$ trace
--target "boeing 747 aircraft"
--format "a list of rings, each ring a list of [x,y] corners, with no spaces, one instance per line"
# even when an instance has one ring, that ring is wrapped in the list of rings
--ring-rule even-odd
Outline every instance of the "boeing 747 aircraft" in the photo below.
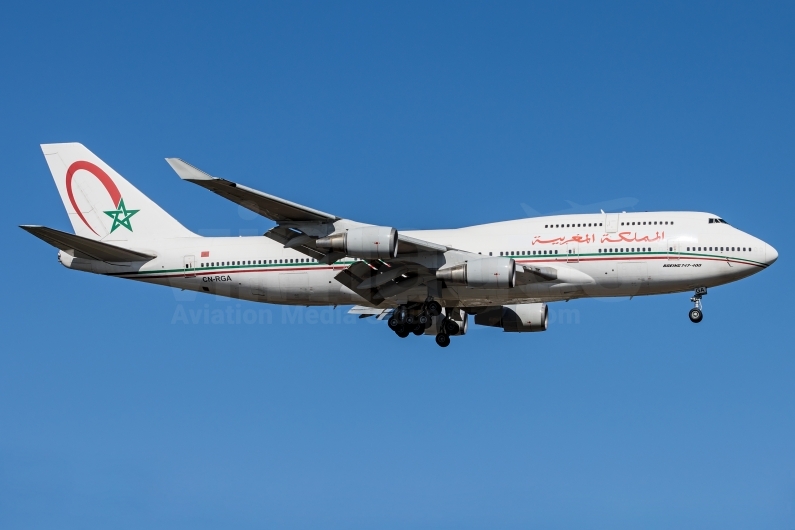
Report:
[[[222,178],[216,178],[177,158],[166,159],[181,179],[203,187],[277,223],[275,227],[257,237],[202,237],[188,230],[80,143],[41,145],[75,233],[26,224],[22,228],[59,249],[58,259],[66,268],[258,302],[299,305],[355,305],[351,312],[384,320],[398,336],[433,334],[438,345],[448,347],[452,336],[466,335],[470,315],[475,324],[497,327],[509,332],[536,332],[548,329],[548,303],[587,297],[623,297],[693,291],[690,320],[696,324],[703,319],[702,298],[709,288],[742,279],[770,266],[779,256],[770,244],[731,226],[718,215],[698,212],[590,213],[530,218],[462,228],[403,232],[389,226],[364,224],[282,199]]]

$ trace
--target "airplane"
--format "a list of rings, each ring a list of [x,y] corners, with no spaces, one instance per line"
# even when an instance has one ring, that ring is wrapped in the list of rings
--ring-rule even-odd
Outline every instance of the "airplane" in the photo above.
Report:
[[[259,237],[203,237],[191,232],[80,143],[42,144],[41,148],[73,226],[74,234],[38,225],[21,225],[25,230],[58,249],[58,259],[66,268],[256,302],[309,306],[354,305],[350,313],[387,321],[387,326],[402,339],[412,334],[434,336],[438,346],[447,347],[453,337],[466,335],[471,315],[474,324],[500,328],[506,332],[540,332],[548,329],[548,303],[591,297],[626,297],[694,291],[688,316],[694,324],[703,321],[702,298],[709,288],[740,280],[768,267],[779,257],[773,246],[728,224],[723,218],[711,213],[676,211],[617,213],[584,213],[519,219],[454,229],[399,231],[395,227],[366,224],[304,206],[207,173],[178,158],[165,159],[181,179],[198,185],[275,222],[275,226]]]

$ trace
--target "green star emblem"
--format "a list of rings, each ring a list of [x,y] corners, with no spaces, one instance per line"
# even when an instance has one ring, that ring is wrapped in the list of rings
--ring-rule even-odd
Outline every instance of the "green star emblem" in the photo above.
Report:
[[[130,220],[131,217],[141,210],[127,210],[124,204],[123,198],[119,200],[117,210],[103,212],[114,220],[112,226],[110,233],[116,230],[119,226],[123,226],[127,229],[132,232]]]

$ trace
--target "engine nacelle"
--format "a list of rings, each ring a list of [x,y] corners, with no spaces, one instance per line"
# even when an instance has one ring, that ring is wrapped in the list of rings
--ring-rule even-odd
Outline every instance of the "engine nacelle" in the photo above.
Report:
[[[544,303],[534,303],[530,304],[522,304],[493,307],[475,315],[475,324],[502,328],[506,332],[533,332],[546,331],[548,326],[548,306]]]
[[[505,289],[514,287],[515,283],[516,269],[515,261],[511,258],[499,257],[487,257],[469,261],[469,262],[436,271],[436,278],[454,285],[463,285],[473,288],[496,289]]]
[[[396,229],[389,227],[369,226],[367,227],[354,228],[316,240],[316,245],[320,248],[332,251],[345,253],[347,256],[364,259],[389,259],[397,256],[398,234]]]

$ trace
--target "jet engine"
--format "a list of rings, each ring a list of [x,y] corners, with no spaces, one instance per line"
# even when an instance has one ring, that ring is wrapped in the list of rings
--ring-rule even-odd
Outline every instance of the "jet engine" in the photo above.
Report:
[[[515,262],[512,258],[498,257],[487,257],[469,261],[469,262],[438,270],[436,274],[437,279],[442,280],[449,284],[456,285],[464,285],[471,288],[502,289],[512,288],[515,284],[516,268]]]
[[[340,252],[352,257],[363,259],[389,259],[397,256],[398,234],[396,228],[376,226],[363,227],[350,229],[344,232],[334,234],[316,240],[316,247],[334,252]]]
[[[506,332],[533,332],[546,331],[548,324],[548,306],[544,303],[532,303],[491,307],[475,315],[475,324],[502,328]]]

